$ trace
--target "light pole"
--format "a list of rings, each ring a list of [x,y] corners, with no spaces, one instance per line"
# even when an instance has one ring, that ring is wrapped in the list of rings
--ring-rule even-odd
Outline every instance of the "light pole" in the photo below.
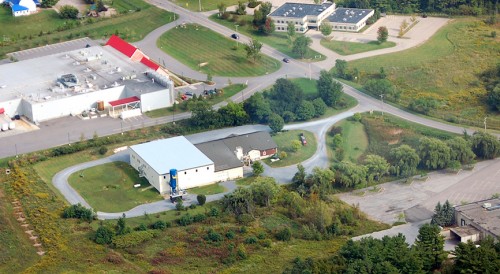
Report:
[[[484,120],[484,130],[486,133],[487,129],[487,117],[485,117]]]
[[[15,149],[16,159],[18,156],[17,143],[16,145],[15,143]]]
[[[235,24],[236,35],[238,35],[238,29],[239,25],[237,24]],[[236,36],[236,40],[235,38],[236,42],[236,46],[238,47],[238,40],[239,36]]]
[[[67,135],[68,137],[68,145],[71,145],[70,138],[70,134],[69,131]]]
[[[384,113],[383,107],[384,105],[382,104],[384,104],[383,100],[384,94],[380,94],[381,102],[381,112],[383,117]]]
[[[123,135],[123,121],[120,121],[121,125],[121,135]]]
[[[201,4],[201,0],[199,0],[199,10],[201,13],[202,9]]]

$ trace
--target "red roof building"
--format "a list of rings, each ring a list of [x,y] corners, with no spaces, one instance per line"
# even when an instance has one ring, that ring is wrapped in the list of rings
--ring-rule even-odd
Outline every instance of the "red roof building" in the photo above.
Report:
[[[128,57],[131,58],[138,49],[134,46],[125,41],[119,37],[115,35],[112,35],[106,44],[114,48]]]
[[[155,71],[158,70],[158,69],[160,66],[154,62],[149,59],[145,57],[143,57],[140,62],[147,66]]]
[[[117,100],[113,101],[110,101],[109,104],[113,107],[130,104],[131,103],[139,102],[141,100],[138,97],[134,96],[132,97],[130,97]]]

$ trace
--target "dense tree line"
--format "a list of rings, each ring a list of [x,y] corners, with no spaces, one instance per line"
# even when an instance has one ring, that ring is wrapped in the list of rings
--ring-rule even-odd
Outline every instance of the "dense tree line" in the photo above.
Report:
[[[397,0],[342,0],[340,1],[335,1],[339,7],[340,6],[358,8],[371,8],[381,12],[398,13],[441,13],[455,15],[487,15],[494,12],[497,5],[498,0],[403,0],[405,1]]]

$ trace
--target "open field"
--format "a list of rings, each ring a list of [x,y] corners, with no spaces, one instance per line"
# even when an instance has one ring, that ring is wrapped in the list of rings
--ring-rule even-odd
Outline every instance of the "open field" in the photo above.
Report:
[[[198,194],[209,195],[218,194],[227,191],[225,187],[224,187],[218,183],[214,184],[212,184],[205,186],[193,188],[188,190],[188,193],[193,194],[200,195]]]
[[[158,47],[162,48],[165,52],[191,68],[215,76],[256,76],[274,72],[280,68],[281,64],[278,60],[262,55],[261,59],[254,62],[246,57],[246,52],[243,45],[237,46],[236,41],[230,39],[199,25],[189,24],[184,27],[180,27],[170,30],[162,35],[157,42]]]
[[[430,111],[429,115],[450,122],[482,127],[484,117],[488,115],[488,124],[490,128],[500,129],[500,116],[490,111],[485,103],[486,91],[480,80],[480,73],[495,66],[500,58],[500,39],[491,37],[491,31],[499,32],[499,26],[492,26],[486,25],[478,19],[460,18],[453,21],[441,29],[427,42],[421,46],[400,52],[372,57],[349,62],[350,69],[357,68],[361,73],[361,81],[366,81],[372,76],[377,77],[380,67],[384,67],[387,77],[401,92],[401,99],[397,102],[403,107],[408,107],[409,102],[413,99],[424,98],[431,98],[439,101],[439,106],[435,109]]]
[[[239,23],[238,32],[258,40],[263,43],[268,45],[289,56],[295,59],[300,59],[300,56],[297,54],[292,52],[292,49],[288,42],[287,38],[287,34],[284,32],[275,32],[270,35],[264,35],[255,30],[252,25],[253,16],[249,15],[244,15],[239,17],[238,23],[225,20],[218,17],[218,13],[208,17],[215,22],[225,26],[231,29],[235,29],[235,25]],[[302,61],[309,61],[313,62],[325,60],[326,57],[315,51],[310,48],[308,52]],[[240,20],[246,21],[245,25],[242,24]]]
[[[322,39],[320,43],[323,46],[341,55],[349,55],[364,52],[381,49],[386,48],[393,47],[397,44],[389,41],[379,44],[378,41],[371,41],[367,43],[350,42]]]
[[[299,164],[300,163],[310,158],[316,152],[317,146],[317,142],[316,138],[312,132],[301,130],[290,130],[292,131],[281,132],[273,136],[273,140],[277,143],[278,147],[278,156],[282,150],[287,153],[287,157],[275,162],[271,162],[270,159],[266,159],[265,163],[272,167],[281,167]],[[307,145],[300,147],[297,151],[293,151],[291,144],[294,139],[300,141],[299,134],[303,133],[307,141]]]
[[[137,171],[133,167],[126,163],[120,162],[112,162],[114,163],[105,164],[89,168],[72,174],[68,180],[70,185],[88,202],[90,206],[98,211],[109,212],[115,212],[126,211],[139,205],[156,201],[163,199],[156,189],[150,185],[148,181],[144,178],[140,178]],[[140,188],[135,188],[133,184],[140,184]]]
[[[224,94],[213,97],[207,97],[208,104],[214,105],[230,98],[245,88],[247,86],[243,84],[234,84],[223,88]],[[174,114],[172,106],[167,108],[163,108],[147,112],[144,114],[151,118],[156,118],[170,115]],[[178,109],[181,107],[177,105],[176,109],[176,113],[180,113],[182,111]],[[182,102],[183,104],[187,104],[190,100]]]
[[[201,2],[201,11],[205,11],[218,10],[217,5],[222,2],[227,6],[225,7],[227,7],[239,4],[237,0],[226,0],[222,1],[218,0],[205,0],[201,1],[197,0],[173,0],[172,2],[176,4],[181,7],[185,8],[189,10],[199,12],[200,10],[200,4]]]
[[[309,96],[317,96],[318,91],[317,90],[317,81],[316,79],[302,78],[292,78],[294,79],[290,79],[290,80],[301,88],[304,93],[304,95]]]
[[[359,159],[365,152],[368,146],[368,138],[363,124],[356,121],[344,120],[334,125],[336,127],[342,127],[342,143],[340,147],[344,152],[344,156],[343,160],[349,161],[357,163]],[[333,136],[327,133],[327,144],[328,154],[331,160],[340,160],[335,157],[337,156],[335,151],[333,148]]]
[[[59,18],[58,14],[53,10],[44,10],[35,15],[16,17],[11,16],[10,8],[0,6],[0,24],[2,27],[0,33],[5,41],[0,41],[0,58],[7,53],[64,41],[86,36],[95,39],[107,39],[113,34],[118,34],[123,38],[130,42],[141,40],[146,35],[153,30],[173,20],[173,14],[150,5],[141,0],[114,0],[112,6],[123,12],[127,11],[115,17],[102,19],[89,18],[82,21],[74,21]],[[132,6],[136,8],[131,12],[128,11]]]

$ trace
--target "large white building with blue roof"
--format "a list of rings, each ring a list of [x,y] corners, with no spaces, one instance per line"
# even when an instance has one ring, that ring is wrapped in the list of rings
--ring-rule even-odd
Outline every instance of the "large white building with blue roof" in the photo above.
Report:
[[[275,23],[276,31],[281,32],[286,32],[288,29],[288,23],[290,22],[294,23],[295,31],[299,33],[304,33],[311,29],[318,29],[323,21],[327,20],[332,26],[334,31],[358,32],[360,30],[366,25],[366,21],[374,14],[374,10],[370,9],[340,8],[336,8],[335,3],[329,2],[325,2],[321,4],[308,4],[287,2],[275,10],[269,15]]]
[[[8,4],[11,8],[12,12],[12,15],[16,17],[18,16],[22,16],[29,15],[36,12],[36,7],[40,4],[39,0],[0,0],[0,3],[4,3]]]

